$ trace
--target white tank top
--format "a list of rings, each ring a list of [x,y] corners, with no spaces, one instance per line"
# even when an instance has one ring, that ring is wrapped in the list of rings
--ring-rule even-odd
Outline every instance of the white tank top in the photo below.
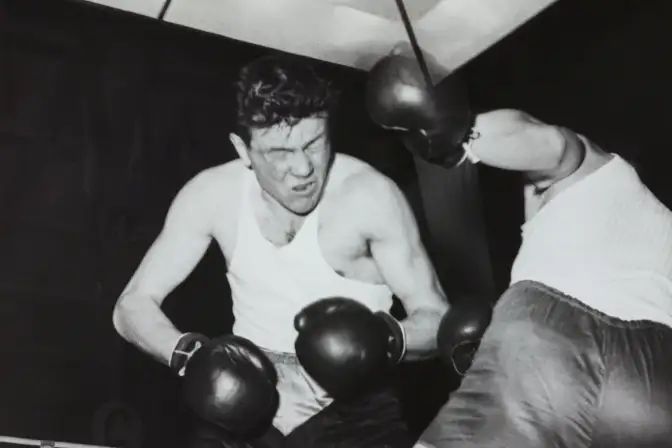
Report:
[[[560,193],[541,208],[533,218],[522,226],[523,241],[512,269],[511,284],[524,280],[535,280],[561,291],[608,315],[625,320],[649,320],[672,326],[672,212],[663,205],[641,181],[634,168],[616,154],[608,163]]]
[[[263,348],[281,352],[294,353],[294,342],[297,335],[293,325],[295,315],[305,306],[321,298],[338,296],[357,300],[374,311],[389,311],[392,305],[392,293],[387,285],[376,285],[342,277],[333,270],[322,256],[318,241],[319,205],[307,217],[295,237],[289,244],[279,247],[272,244],[262,235],[249,199],[252,188],[261,190],[252,171],[244,175],[243,198],[239,208],[237,242],[227,275],[232,294],[234,322],[233,333],[247,338]]]

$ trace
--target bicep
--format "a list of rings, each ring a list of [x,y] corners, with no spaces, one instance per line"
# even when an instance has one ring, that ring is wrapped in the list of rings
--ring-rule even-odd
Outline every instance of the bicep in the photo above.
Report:
[[[145,255],[126,288],[123,295],[129,294],[151,298],[159,303],[192,272],[203,256],[212,239],[210,229],[211,222],[202,189],[188,184],[175,198],[167,214],[162,230]]]
[[[408,313],[417,308],[435,307],[443,309],[446,301],[433,265],[421,240],[416,219],[404,195],[392,181],[388,180],[385,190],[376,194],[376,212],[373,221],[375,221],[371,235],[371,252],[380,272],[394,293],[402,302]]]
[[[142,260],[123,294],[143,295],[160,302],[191,273],[203,256],[209,245],[211,239],[208,235],[194,234],[164,229],[154,242]]]

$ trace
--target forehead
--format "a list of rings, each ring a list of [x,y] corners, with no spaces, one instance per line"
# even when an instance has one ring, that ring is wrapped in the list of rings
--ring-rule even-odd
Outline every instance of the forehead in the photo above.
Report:
[[[327,119],[322,117],[311,117],[303,119],[292,125],[281,123],[267,128],[259,129],[252,129],[250,134],[251,138],[251,145],[262,148],[281,147],[294,148],[298,148],[321,136],[326,135]]]

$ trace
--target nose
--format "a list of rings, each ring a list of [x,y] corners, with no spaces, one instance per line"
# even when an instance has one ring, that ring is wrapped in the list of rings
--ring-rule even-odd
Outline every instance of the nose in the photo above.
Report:
[[[313,172],[314,168],[311,160],[305,152],[301,151],[296,151],[293,155],[290,166],[290,170],[293,175],[297,177],[306,177],[310,176]]]

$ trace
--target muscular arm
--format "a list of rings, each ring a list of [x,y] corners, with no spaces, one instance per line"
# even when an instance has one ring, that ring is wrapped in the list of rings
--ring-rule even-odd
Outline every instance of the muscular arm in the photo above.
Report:
[[[544,189],[574,173],[581,165],[585,157],[586,145],[576,133],[568,129],[543,123],[522,111],[506,109],[502,109],[479,115],[474,128],[478,136],[473,142],[471,150],[483,163],[499,168],[523,172],[538,189]]]
[[[447,301],[431,262],[421,241],[416,220],[403,194],[391,180],[377,175],[367,186],[367,195],[370,199],[367,215],[371,217],[370,244],[372,255],[383,277],[393,292],[401,301],[408,315],[402,322],[407,334],[407,354],[405,359],[410,361],[423,359],[433,356],[436,351],[436,337],[439,324],[448,307]]]
[[[161,232],[150,248],[117,302],[113,314],[113,322],[116,330],[123,338],[160,362],[168,365],[174,345],[181,334],[163,313],[161,306],[166,296],[190,274],[203,256],[211,240],[210,227],[211,221],[208,207],[205,181],[202,174],[190,181],[178,194],[171,205]]]

